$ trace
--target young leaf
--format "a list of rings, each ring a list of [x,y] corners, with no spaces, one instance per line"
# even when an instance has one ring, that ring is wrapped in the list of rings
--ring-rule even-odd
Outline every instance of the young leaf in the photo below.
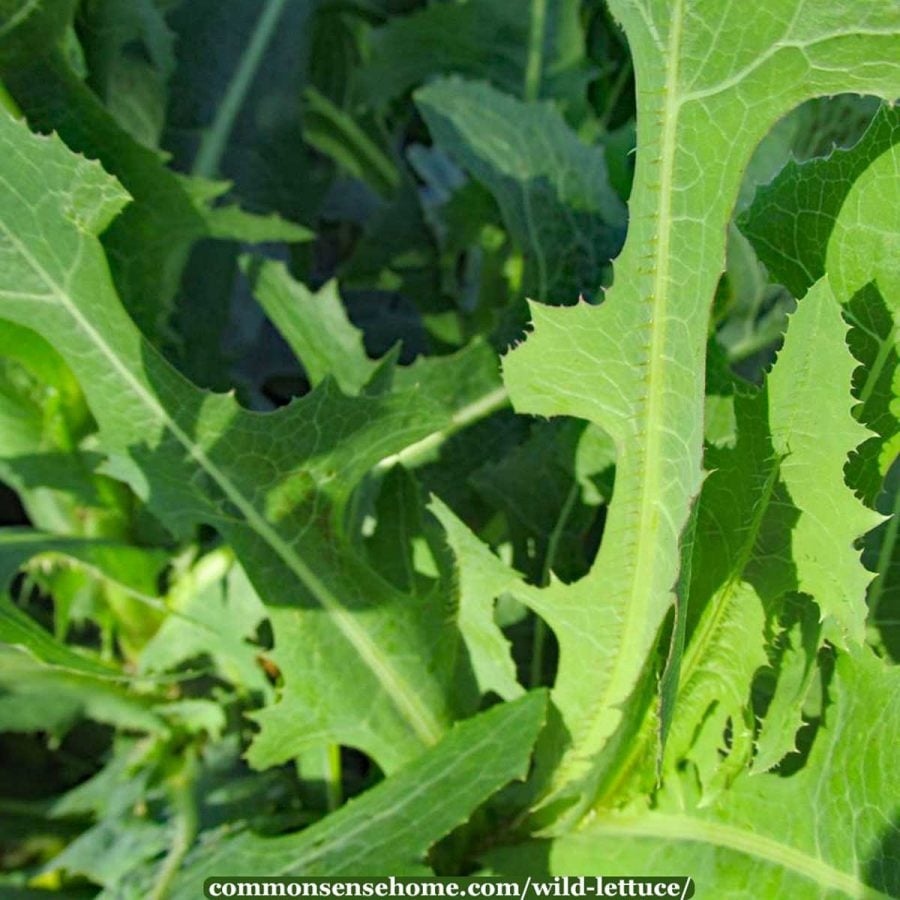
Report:
[[[775,453],[781,458],[780,475],[794,505],[802,512],[790,535],[799,589],[815,598],[825,616],[831,616],[840,628],[838,640],[863,641],[866,612],[864,598],[871,574],[863,568],[853,543],[878,524],[880,518],[864,507],[843,483],[843,472],[848,456],[870,433],[850,416],[850,397],[841,404],[829,401],[835,391],[844,394],[851,382],[855,363],[846,346],[846,327],[828,281],[824,279],[805,296],[790,322],[785,346],[768,380],[770,399],[770,421]],[[821,416],[824,408],[831,410],[828,429],[821,430]]]

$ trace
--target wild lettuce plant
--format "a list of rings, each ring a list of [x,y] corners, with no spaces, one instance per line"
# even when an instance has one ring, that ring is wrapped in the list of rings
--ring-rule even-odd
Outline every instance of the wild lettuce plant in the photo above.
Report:
[[[689,874],[701,890],[722,897],[888,897],[898,895],[898,735],[898,356],[900,11],[892,1],[734,4],[719,0],[403,3],[9,0],[0,3],[0,345],[0,476],[8,487],[0,545],[0,745],[10,762],[2,802],[15,825],[2,883],[110,896],[197,897],[208,875]]]

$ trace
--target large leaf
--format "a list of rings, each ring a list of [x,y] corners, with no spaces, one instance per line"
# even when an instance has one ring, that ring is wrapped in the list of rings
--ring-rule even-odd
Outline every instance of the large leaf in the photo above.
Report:
[[[428,874],[423,857],[432,844],[462,822],[498,789],[526,773],[534,741],[543,723],[546,703],[544,692],[533,692],[517,700],[499,706],[455,726],[442,741],[388,779],[316,825],[296,834],[267,839],[250,833],[225,838],[201,850],[190,860],[174,886],[172,898],[194,898],[206,877],[221,874],[223,863],[231,871],[250,876],[297,875],[308,876]]]
[[[896,827],[898,780],[890,753],[900,737],[899,674],[887,668],[867,650],[838,657],[832,691],[834,700],[803,769],[793,775],[743,775],[715,805],[699,807],[688,783],[681,782],[665,792],[653,809],[636,807],[601,817],[572,835],[551,843],[531,845],[496,854],[493,870],[502,874],[601,874],[612,877],[640,872],[646,875],[691,874],[699,891],[734,898],[771,897],[822,898],[826,897],[885,898],[898,895],[900,870],[896,866]]]
[[[618,452],[615,491],[600,552],[590,574],[572,586],[555,585],[529,600],[556,631],[562,651],[554,698],[571,739],[571,747],[556,773],[550,795],[581,808],[591,800],[598,775],[595,759],[622,721],[621,707],[637,684],[672,601],[680,560],[679,540],[702,480],[704,365],[710,305],[724,260],[726,227],[739,190],[742,174],[756,144],[780,117],[808,97],[849,90],[893,97],[897,82],[896,49],[900,12],[892,2],[837,3],[802,10],[787,0],[767,0],[752,18],[738,5],[677,3],[612,3],[631,44],[638,87],[637,162],[626,245],[615,264],[615,282],[603,304],[556,308],[533,305],[534,333],[505,360],[504,375],[516,408],[533,414],[577,416],[595,422],[614,438]]]
[[[389,769],[438,739],[453,711],[446,680],[458,672],[456,626],[425,603],[394,590],[342,538],[342,513],[353,485],[380,460],[442,427],[441,413],[416,388],[380,397],[346,398],[329,381],[301,401],[270,415],[249,414],[229,396],[202,393],[176,374],[140,335],[116,298],[96,235],[122,206],[127,195],[99,166],[72,155],[57,138],[32,136],[23,125],[3,116],[0,121],[3,166],[0,184],[0,295],[3,315],[34,328],[63,353],[84,388],[115,472],[129,480],[170,528],[181,533],[200,520],[215,526],[233,545],[254,586],[269,605],[276,640],[275,661],[286,677],[281,704],[264,712],[252,756],[259,766],[289,758],[305,746],[331,741],[361,747]],[[455,702],[470,702],[461,682],[453,694]]]

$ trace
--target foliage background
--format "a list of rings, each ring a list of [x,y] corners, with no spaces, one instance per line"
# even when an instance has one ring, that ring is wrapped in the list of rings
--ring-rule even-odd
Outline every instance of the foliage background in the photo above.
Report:
[[[556,679],[559,635],[521,599],[530,589],[578,582],[596,560],[614,487],[616,455],[608,434],[581,418],[516,415],[499,374],[499,357],[525,338],[530,317],[525,298],[552,306],[600,305],[626,237],[636,138],[635,75],[626,37],[600,0],[417,2],[413,0],[88,0],[38,4],[23,20],[14,0],[3,0],[0,69],[7,109],[114,173],[134,200],[101,236],[120,298],[149,344],[198,387],[232,394],[247,411],[293,410],[292,452],[309,455],[314,488],[292,485],[271,516],[317,522],[300,553],[328,561],[359,558],[346,590],[414,597],[429,610],[426,627],[409,626],[424,669],[448,692],[444,720],[462,719]],[[305,631],[291,624],[290,600],[261,598],[234,556],[243,538],[192,520],[182,486],[150,503],[101,437],[80,385],[58,353],[25,327],[2,322],[0,380],[0,514],[7,530],[0,559],[14,601],[5,626],[10,647],[55,637],[53,653],[4,650],[0,672],[2,884],[11,891],[61,889],[69,895],[163,896],[198,839],[202,850],[242,827],[267,836],[299,831],[378,783],[402,796],[403,782],[382,781],[410,757],[388,726],[357,734],[371,699],[352,671],[304,663]],[[860,146],[893,146],[897,115],[873,97],[845,94],[807,102],[779,121],[755,151],[740,188],[709,330],[705,431],[709,502],[744,509],[732,485],[767,479],[734,449],[772,440],[761,456],[790,455],[749,398],[780,350],[787,322],[813,281],[785,260],[797,210],[782,202],[795,180],[827,185],[829,160],[842,174],[866,156]],[[767,636],[749,647],[734,699],[704,705],[685,691],[688,714],[672,727],[669,766],[695,765],[708,803],[750,762],[738,745],[739,717],[782,725],[752,736],[746,752],[785,777],[802,768],[841,686],[814,607],[796,582],[754,618],[732,623]],[[900,559],[896,517],[881,521],[896,505],[896,409],[891,406],[895,360],[890,302],[873,283],[844,308],[852,357],[821,354],[823,372],[849,371],[860,427],[837,444],[844,478],[868,506],[859,515],[863,564],[855,604],[871,604],[865,639],[880,659],[897,662]],[[531,786],[490,794],[525,772],[531,743],[524,737],[495,748],[496,774],[485,755],[482,784],[402,851],[446,874],[520,864],[488,851],[516,838]],[[656,768],[646,719],[631,733],[642,767],[612,806],[653,794]],[[304,706],[344,707],[339,723],[355,740],[316,740]],[[267,475],[262,427],[232,453],[249,483]],[[509,709],[533,741],[543,713],[528,696]],[[661,677],[675,624],[669,617],[653,646],[649,673]],[[709,539],[693,561],[708,572],[733,552]],[[473,773],[449,767],[432,796],[445,796]],[[689,640],[703,629],[700,604],[684,624]],[[779,481],[775,500],[785,508],[802,501]],[[740,639],[718,635],[728,667]],[[866,882],[888,892],[895,874],[871,874]],[[881,359],[877,386],[864,380],[870,359]],[[103,666],[105,681],[84,672],[85,661]],[[764,572],[780,572],[750,541]],[[391,796],[367,794],[370,813]],[[883,677],[872,669],[857,698]]]

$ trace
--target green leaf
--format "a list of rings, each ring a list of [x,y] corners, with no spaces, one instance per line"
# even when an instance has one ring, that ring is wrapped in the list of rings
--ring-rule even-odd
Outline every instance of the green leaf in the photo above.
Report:
[[[46,731],[60,737],[82,717],[126,729],[164,735],[168,730],[164,719],[154,710],[152,698],[139,696],[111,680],[110,675],[61,644],[50,650],[52,639],[49,635],[38,637],[37,626],[31,627],[24,622],[24,614],[14,615],[8,601],[3,600],[0,606],[0,624],[12,640],[20,641],[30,652],[24,653],[16,646],[0,645],[0,732],[11,731],[29,732]],[[42,662],[38,654],[48,657],[49,665]]]
[[[201,207],[200,211],[206,223],[208,236],[218,239],[251,243],[280,242],[305,242],[314,239],[314,233],[304,227],[288,221],[274,214],[260,215],[249,212],[235,205],[226,205],[210,208]]]
[[[858,143],[849,149],[836,149],[828,156],[803,162],[790,161],[769,185],[759,188],[751,205],[738,219],[738,224],[775,280],[785,285],[794,296],[801,297],[826,271],[826,260],[835,223],[855,183],[876,159],[900,141],[900,109],[887,105],[882,108]],[[846,302],[855,291],[845,292],[834,285],[842,302]]]
[[[129,481],[173,531],[183,533],[200,520],[215,526],[227,538],[270,611],[276,642],[274,660],[286,677],[280,704],[265,710],[251,757],[258,766],[288,759],[306,746],[329,740],[362,748],[389,770],[439,738],[452,711],[446,683],[452,670],[453,625],[392,587],[371,570],[341,536],[342,513],[354,485],[380,460],[433,432],[443,421],[435,407],[415,389],[383,397],[345,398],[328,381],[307,397],[272,415],[248,414],[227,395],[204,394],[178,376],[143,339],[116,299],[95,232],[125,200],[120,187],[95,164],[73,156],[58,139],[36,137],[6,116],[0,120],[4,180],[0,182],[0,215],[3,315],[36,329],[64,354],[85,391],[116,473]]]
[[[270,839],[247,833],[225,838],[197,852],[175,882],[172,899],[194,897],[205,878],[221,872],[223,863],[244,875],[397,875],[426,873],[424,854],[437,840],[465,821],[478,806],[511,780],[525,776],[533,743],[543,723],[546,701],[544,692],[533,692],[515,701],[500,705],[454,727],[441,742],[389,778],[317,824],[295,834]]]
[[[898,418],[890,411],[897,360],[897,286],[894,276],[900,255],[892,223],[884,218],[896,202],[897,143],[900,138],[900,114],[895,107],[883,106],[855,147],[833,151],[827,158],[788,164],[770,185],[759,190],[752,204],[738,222],[771,272],[799,297],[825,270],[852,326],[850,341],[852,351],[861,364],[854,378],[855,393],[862,404],[857,417],[880,436],[869,440],[852,461],[851,482],[873,506],[888,467],[897,454]]]
[[[0,531],[0,590],[6,590],[15,572],[31,558],[43,556],[62,556],[93,570],[103,577],[137,594],[152,595],[158,578],[168,559],[163,551],[132,546],[119,541],[53,534],[22,528],[5,528]]]
[[[622,720],[621,707],[635,687],[672,601],[679,565],[679,539],[700,486],[703,427],[703,378],[710,305],[724,260],[726,229],[752,149],[780,117],[810,96],[852,90],[890,97],[896,92],[895,46],[900,27],[900,16],[892,2],[874,2],[861,11],[857,4],[837,3],[800,14],[789,0],[769,0],[750,18],[740,6],[693,6],[680,1],[673,4],[611,4],[626,30],[635,63],[638,91],[637,161],[626,245],[615,264],[615,284],[599,308],[584,304],[562,309],[532,305],[534,333],[505,359],[504,376],[517,410],[545,416],[569,415],[590,420],[612,435],[618,451],[615,491],[600,551],[591,573],[573,586],[552,585],[541,597],[528,599],[556,630],[561,650],[554,700],[571,737],[571,747],[556,774],[550,795],[582,811],[591,799],[598,776],[594,761]]]
[[[808,293],[791,319],[785,345],[768,380],[773,449],[781,459],[780,476],[800,516],[792,530],[791,547],[797,572],[799,590],[815,598],[825,616],[831,616],[840,628],[838,641],[862,642],[865,632],[865,593],[872,576],[862,566],[854,543],[879,523],[879,517],[863,506],[843,482],[843,472],[849,454],[869,436],[869,432],[851,417],[846,388],[851,384],[855,363],[846,345],[847,329],[828,281],[822,281]],[[829,409],[829,428],[821,430],[822,410]]]
[[[689,633],[664,762],[669,777],[682,770],[686,760],[695,765],[698,782],[707,798],[716,795],[742,770],[766,771],[794,750],[802,709],[817,669],[816,657],[827,632],[835,642],[861,644],[865,634],[865,593],[873,574],[864,568],[854,542],[880,521],[844,484],[843,471],[848,455],[868,434],[850,415],[850,386],[854,363],[845,342],[847,327],[825,279],[804,298],[790,320],[785,344],[763,390],[739,389],[734,401],[738,435],[734,447],[708,447],[705,462],[710,471],[700,496],[687,611]],[[647,758],[656,716],[650,715],[623,766],[626,791],[651,790]],[[771,670],[769,704],[757,729],[751,687],[761,670]],[[605,807],[622,801],[607,786],[598,800]],[[823,416],[831,423],[826,434],[817,426]],[[606,784],[622,786],[607,774]]]
[[[525,294],[548,302],[571,303],[583,292],[592,297],[600,286],[602,269],[620,248],[624,216],[621,201],[609,185],[603,149],[583,145],[551,104],[525,104],[482,83],[450,78],[437,81],[417,91],[415,98],[436,143],[494,194],[513,241],[526,257]]]
[[[471,533],[446,505],[434,497],[429,508],[442,525],[456,561],[455,579],[461,631],[467,644],[476,679],[482,691],[490,690],[507,699],[516,697],[522,690],[516,679],[516,669],[510,654],[510,646],[495,624],[493,600],[517,584],[516,576],[504,566]]]
[[[598,816],[577,832],[550,844],[534,844],[495,853],[491,861],[496,875],[551,874],[620,876],[640,872],[651,877],[689,872],[699,891],[712,887],[719,895],[810,898],[833,897],[884,898],[895,896],[900,887],[894,853],[897,784],[890,751],[900,736],[899,675],[863,648],[850,655],[839,654],[832,686],[833,704],[816,736],[804,769],[791,775],[743,775],[713,806],[698,806],[688,782],[670,786],[652,810],[639,806]]]
[[[141,651],[138,666],[140,673],[164,672],[199,656],[208,656],[223,677],[246,690],[253,690],[268,694],[269,688],[263,672],[257,662],[260,648],[252,643],[257,628],[266,615],[265,609],[243,572],[224,552],[218,551],[203,556],[192,569],[180,576],[166,600],[170,612],[158,630]]]
[[[270,319],[284,337],[303,366],[312,385],[317,385],[327,376],[332,376],[347,395],[356,395],[372,377],[379,364],[368,358],[363,344],[362,333],[349,322],[335,281],[331,281],[314,294],[304,284],[292,278],[283,264],[245,256],[241,262],[255,296]]]
[[[42,13],[30,15],[0,36],[0,77],[36,129],[58,132],[72,150],[97,159],[122,182],[134,201],[104,236],[115,281],[124,302],[143,330],[153,339],[160,343],[190,250],[197,241],[206,236],[245,240],[308,240],[309,232],[276,219],[258,219],[235,208],[209,211],[197,197],[198,188],[166,167],[163,155],[140,144],[126,132],[70,67],[56,44],[57,32],[42,21]],[[20,1],[14,5],[40,11],[46,3],[24,4]]]

